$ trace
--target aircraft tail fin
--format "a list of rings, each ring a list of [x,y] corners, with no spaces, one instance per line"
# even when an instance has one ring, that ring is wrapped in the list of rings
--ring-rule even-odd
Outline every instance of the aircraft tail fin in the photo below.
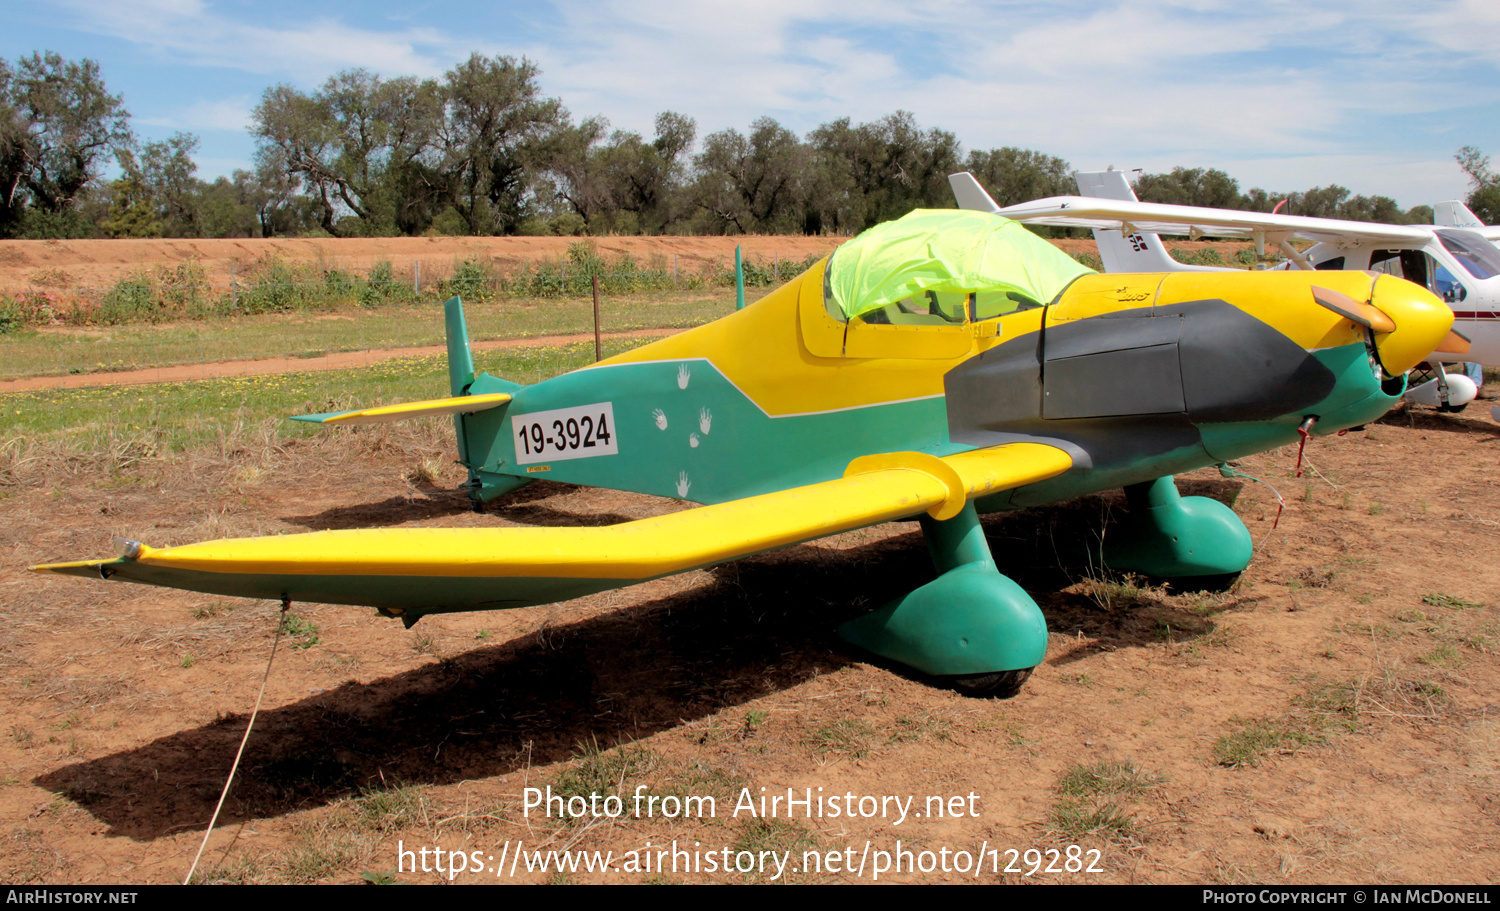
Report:
[[[445,329],[450,379],[450,394],[455,397],[465,395],[476,378],[475,368],[461,298],[456,296],[445,302]]]
[[[1000,210],[999,206],[969,171],[949,175],[949,182],[959,209],[996,213]]]
[[[1149,232],[1095,229],[1093,232],[1105,272],[1224,271],[1215,267],[1190,265],[1178,262],[1168,253],[1157,234]],[[1123,171],[1107,170],[1099,172],[1075,172],[1074,176],[1081,196],[1133,202],[1138,200]]]
[[[1441,227],[1476,228],[1484,227],[1483,223],[1463,202],[1455,200],[1438,202],[1434,207],[1434,224]]]

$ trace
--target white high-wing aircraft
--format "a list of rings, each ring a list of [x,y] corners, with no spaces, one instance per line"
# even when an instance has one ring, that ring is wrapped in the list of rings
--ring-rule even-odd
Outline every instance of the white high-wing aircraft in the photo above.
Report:
[[[1436,209],[1439,225],[1395,225],[1139,202],[1122,171],[1076,172],[1082,196],[1053,197],[1001,208],[968,172],[949,176],[959,207],[994,212],[1021,222],[1093,229],[1105,272],[1218,271],[1224,267],[1187,265],[1172,259],[1159,239],[1159,233],[1252,239],[1261,258],[1270,244],[1288,259],[1285,267],[1315,270],[1370,270],[1390,273],[1428,287],[1455,310],[1454,330],[1471,341],[1463,359],[1500,369],[1500,250],[1491,240],[1500,238],[1500,227],[1484,228],[1462,203],[1441,203]],[[1461,407],[1478,393],[1471,380],[1458,374],[1443,375],[1439,367],[1439,378],[1408,393],[1412,401]],[[1304,254],[1290,244],[1293,238],[1315,242]]]

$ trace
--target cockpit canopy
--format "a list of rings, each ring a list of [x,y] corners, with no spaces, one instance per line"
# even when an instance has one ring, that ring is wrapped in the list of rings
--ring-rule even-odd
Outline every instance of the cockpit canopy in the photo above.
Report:
[[[1050,302],[1075,278],[1093,271],[1014,221],[993,214],[964,210],[918,210],[898,220],[877,225],[844,244],[833,254],[825,271],[824,298],[829,315],[837,320],[900,325],[944,325],[985,320]]]

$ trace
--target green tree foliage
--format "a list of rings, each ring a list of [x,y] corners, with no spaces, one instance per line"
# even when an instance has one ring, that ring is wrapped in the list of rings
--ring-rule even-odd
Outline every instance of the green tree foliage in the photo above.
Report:
[[[139,150],[123,149],[116,154],[123,176],[112,183],[110,216],[100,226],[111,237],[200,236],[200,200],[203,184],[194,177],[196,165],[191,156],[198,146],[197,137],[179,132],[165,142],[146,143]]]
[[[1242,195],[1236,181],[1224,172],[1211,169],[1174,168],[1169,174],[1143,174],[1137,179],[1135,187],[1138,198],[1147,202],[1266,212],[1274,211],[1280,205],[1279,214],[1397,224],[1416,223],[1424,218],[1430,223],[1432,209],[1423,205],[1404,213],[1390,197],[1355,195],[1347,188],[1337,185],[1317,187],[1301,192],[1270,192],[1256,187]]]
[[[1455,158],[1470,180],[1470,192],[1466,200],[1467,207],[1486,225],[1500,224],[1500,177],[1489,169],[1489,157],[1473,146],[1465,146],[1455,154]]]
[[[804,186],[809,157],[805,146],[791,132],[769,116],[754,121],[748,137],[731,128],[705,137],[703,151],[694,159],[698,175],[691,192],[698,211],[696,221],[708,234],[795,233],[802,230],[801,220]]]
[[[261,175],[278,175],[312,199],[322,228],[334,235],[371,235],[420,232],[430,224],[446,194],[442,178],[433,165],[443,116],[442,94],[436,82],[405,78],[385,81],[363,69],[337,73],[310,97],[285,84],[269,89],[254,113],[254,132],[258,140],[257,154]]]
[[[542,96],[537,80],[540,71],[533,62],[505,57],[487,58],[477,54],[447,74],[443,89],[442,170],[449,180],[452,201],[471,234],[515,234],[534,197],[533,178],[541,168],[543,151],[555,143],[554,134],[566,123],[567,115],[559,100]]]
[[[575,123],[559,100],[542,94],[537,66],[529,60],[474,54],[438,79],[384,78],[361,69],[338,73],[310,94],[285,84],[267,89],[254,113],[257,167],[206,183],[196,176],[197,137],[185,133],[137,146],[121,97],[109,94],[94,61],[71,62],[51,52],[0,63],[0,237],[187,237],[285,236],[320,230],[335,236],[548,233],[854,233],[917,208],[952,207],[947,175],[967,168],[1003,206],[1074,191],[1066,160],[1014,146],[964,152],[952,132],[922,126],[905,110],[860,125],[842,117],[799,137],[770,117],[707,135],[696,148],[697,124],[678,112],[659,113],[651,140],[595,116]],[[1284,199],[1290,214],[1400,223],[1432,219],[1426,205],[1404,212],[1389,197],[1356,195],[1338,184],[1295,193],[1245,192],[1223,170],[1175,168],[1167,174],[1141,174],[1135,190],[1145,201],[1268,212]],[[1471,180],[1470,207],[1488,222],[1500,222],[1500,181],[1483,152],[1467,146],[1455,156]],[[112,158],[120,174],[104,188],[99,178]]]
[[[122,99],[108,93],[95,61],[67,61],[49,51],[20,59],[13,67],[0,60],[0,236],[42,235],[87,235],[93,228],[79,213],[87,190],[93,185],[112,152],[129,147],[132,137]]]
[[[880,120],[855,126],[846,117],[821,126],[808,135],[814,162],[804,228],[810,231],[856,232],[879,222],[900,217],[915,208],[950,207],[954,205],[946,176],[961,169],[959,143],[953,134],[939,129],[921,130],[910,112],[898,111]]]
[[[1047,197],[1073,194],[1076,190],[1069,163],[1063,159],[1034,151],[1011,147],[983,151],[975,150],[969,153],[964,169],[970,171],[989,192],[999,205],[1007,206]]]
[[[487,58],[476,53],[439,81],[408,78],[385,80],[364,70],[345,71],[331,78],[319,91],[308,96],[285,84],[267,91],[253,116],[261,175],[278,174],[313,201],[322,228],[334,235],[422,234],[446,209],[455,212],[469,234],[514,234],[532,201],[542,154],[567,116],[558,100],[541,96],[535,64],[506,57]]]
[[[1192,169],[1179,167],[1166,174],[1143,174],[1137,179],[1135,187],[1138,198],[1144,201],[1166,204],[1235,209],[1240,208],[1242,199],[1237,182],[1224,172],[1212,169]]]
[[[697,127],[693,120],[674,112],[657,114],[655,140],[647,143],[637,132],[615,131],[605,140],[608,124],[603,118],[592,118],[560,129],[544,155],[556,198],[582,219],[589,233],[661,234],[679,217],[682,207],[680,190]]]

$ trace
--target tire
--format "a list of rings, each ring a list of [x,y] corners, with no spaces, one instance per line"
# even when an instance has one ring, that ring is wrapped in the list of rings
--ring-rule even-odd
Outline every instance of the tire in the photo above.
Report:
[[[1018,694],[1035,668],[998,672],[986,674],[959,676],[947,678],[949,686],[963,695],[975,698],[985,698],[1008,699]]]

